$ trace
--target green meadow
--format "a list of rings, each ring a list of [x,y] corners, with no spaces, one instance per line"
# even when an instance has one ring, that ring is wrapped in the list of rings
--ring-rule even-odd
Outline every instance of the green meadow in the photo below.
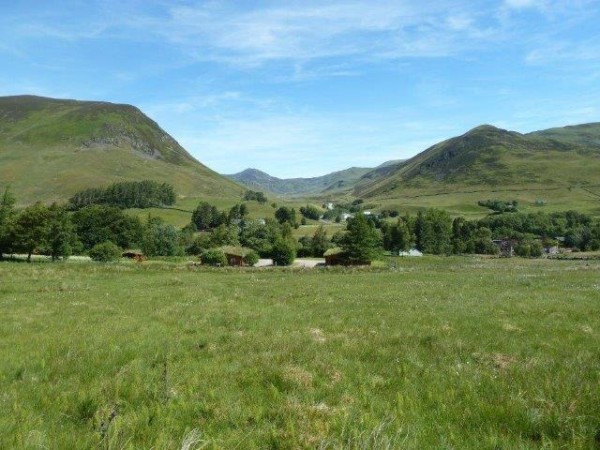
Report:
[[[101,264],[72,261],[61,263],[0,263],[0,448],[13,449],[411,449],[595,449],[600,445],[600,260],[578,261],[426,257],[418,259],[395,259],[372,269],[208,269],[181,262],[160,262]]]
[[[400,193],[379,196],[377,199],[367,199],[366,203],[373,203],[379,209],[397,209],[403,213],[408,212],[412,214],[425,208],[441,208],[453,216],[462,216],[468,219],[479,219],[490,213],[488,209],[477,205],[480,200],[497,199],[507,201],[517,200],[519,204],[518,208],[520,212],[531,213],[538,212],[549,213],[573,210],[582,211],[594,217],[600,217],[600,189],[597,185],[585,187],[539,187],[524,184],[520,186],[513,186],[507,189],[496,189],[487,187],[477,188],[464,186],[451,189],[429,190],[405,189]]]

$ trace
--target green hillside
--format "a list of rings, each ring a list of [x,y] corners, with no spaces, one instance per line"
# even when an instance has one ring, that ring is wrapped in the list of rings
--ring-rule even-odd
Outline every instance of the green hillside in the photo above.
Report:
[[[247,169],[239,173],[225,176],[234,181],[254,190],[259,190],[281,196],[297,197],[335,194],[351,190],[363,175],[364,175],[372,170],[368,168],[363,168],[353,167],[348,169],[331,173],[323,176],[306,178],[300,178],[282,179],[275,177],[256,169]]]
[[[116,181],[131,181],[147,179],[172,183],[179,195],[197,197],[237,197],[243,189],[198,162],[153,121],[133,106],[108,103],[53,99],[31,96],[0,97],[0,189],[9,184],[21,204],[40,200],[45,201],[64,200],[80,189],[107,185]]]
[[[365,175],[355,188],[354,195],[370,200],[378,204],[414,208],[425,206],[438,206],[463,214],[478,214],[484,210],[476,206],[477,200],[491,198],[520,200],[524,208],[539,206],[552,209],[581,209],[600,214],[600,123],[576,126],[524,134],[503,130],[487,125],[480,126],[463,135],[446,140],[431,147],[407,161],[377,169]]]
[[[555,140],[559,142],[581,145],[598,149],[600,149],[600,123],[590,123],[579,125],[562,127],[549,129],[535,132],[528,134],[528,136],[538,136],[543,138],[547,138]]]

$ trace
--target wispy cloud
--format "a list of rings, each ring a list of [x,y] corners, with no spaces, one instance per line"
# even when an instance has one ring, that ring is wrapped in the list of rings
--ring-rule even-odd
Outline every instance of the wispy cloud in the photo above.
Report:
[[[531,37],[520,39],[529,29],[523,30],[523,22],[514,14],[529,10],[537,10],[549,17],[561,17],[558,27],[576,26],[567,20],[581,14],[590,6],[590,0],[570,0],[568,8],[559,0],[505,0],[499,5],[484,1],[456,1],[434,0],[418,3],[406,0],[393,2],[354,0],[334,0],[330,2],[305,1],[300,4],[262,3],[198,2],[155,2],[152,7],[141,7],[135,2],[119,2],[108,0],[96,3],[95,14],[76,22],[62,19],[60,10],[50,17],[36,17],[12,28],[22,38],[43,38],[69,41],[103,39],[166,43],[188,57],[188,63],[195,61],[215,62],[246,69],[259,68],[271,63],[287,63],[289,79],[298,80],[356,75],[361,65],[400,60],[404,58],[435,58],[459,56],[475,50],[483,51],[503,44],[526,46]],[[525,49],[530,62],[537,58],[536,49]],[[535,21],[527,27],[535,29],[537,25]]]
[[[198,50],[195,56],[199,58],[211,59],[238,65],[255,66],[278,60],[301,61],[330,58],[387,59],[405,56],[418,56],[429,57],[450,55],[465,45],[472,44],[476,24],[473,18],[459,12],[466,7],[458,2],[453,2],[452,15],[448,14],[447,2],[432,1],[417,6],[412,2],[369,2],[330,2],[326,4],[306,2],[302,7],[269,7],[232,12],[221,5],[205,7],[176,7],[169,9],[169,20],[158,25],[155,31],[163,34],[166,39]]]
[[[510,8],[519,9],[530,8],[535,7],[537,8],[545,6],[549,2],[542,0],[505,0],[505,5]]]
[[[495,24],[478,22],[493,8],[473,7],[471,2],[434,0],[418,4],[410,1],[384,2],[367,2],[363,0],[345,0],[327,2],[305,1],[302,5],[270,3],[252,7],[241,7],[227,2],[183,3],[160,2],[153,8],[139,8],[134,15],[127,13],[130,7],[114,2],[102,2],[95,16],[90,15],[84,22],[61,21],[60,13],[50,19],[34,17],[22,25],[13,28],[23,38],[43,38],[70,41],[81,39],[119,38],[131,40],[159,40],[178,47],[195,60],[220,62],[241,67],[258,67],[273,61],[287,61],[295,65],[317,60],[344,58],[346,65],[353,60],[357,62],[395,59],[405,57],[434,57],[449,56],[497,37],[499,33],[492,33]],[[352,74],[351,70],[322,70],[328,74],[341,75]],[[105,6],[112,3],[118,14]]]
[[[12,2],[0,13],[0,53],[7,62],[0,74],[0,94],[28,93],[133,103],[140,107],[205,163],[219,171],[232,172],[253,165],[279,176],[316,175],[354,165],[377,165],[385,160],[411,156],[433,143],[485,122],[523,131],[581,121],[599,120],[600,36],[597,25],[600,14],[598,0],[431,0],[423,2],[408,0],[308,0],[285,2],[274,0],[249,1],[201,0],[91,0],[70,2],[70,8],[58,8],[50,2]]]
[[[537,48],[529,52],[526,57],[526,61],[531,64],[543,64],[555,62],[574,61],[595,61],[600,63],[600,42],[595,39],[593,41],[575,42],[548,42],[545,46]],[[600,39],[600,35],[597,37]]]

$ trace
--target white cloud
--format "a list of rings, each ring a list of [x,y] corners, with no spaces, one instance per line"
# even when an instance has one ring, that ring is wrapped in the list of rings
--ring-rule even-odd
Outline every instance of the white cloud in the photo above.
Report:
[[[356,61],[397,59],[405,56],[418,57],[448,56],[496,38],[489,26],[479,29],[476,16],[483,14],[467,2],[434,1],[417,4],[408,1],[386,2],[346,1],[320,2],[303,2],[301,7],[296,5],[266,6],[243,10],[230,8],[220,3],[191,6],[173,6],[167,10],[167,17],[146,17],[142,23],[138,18],[127,25],[140,28],[186,50],[198,60],[210,60],[246,67],[257,67],[273,61],[289,61],[295,64],[313,60],[339,58]]]

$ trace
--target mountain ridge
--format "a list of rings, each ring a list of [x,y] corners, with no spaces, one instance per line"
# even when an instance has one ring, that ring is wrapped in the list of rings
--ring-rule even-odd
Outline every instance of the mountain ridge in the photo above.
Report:
[[[343,192],[351,189],[356,181],[364,174],[371,170],[370,168],[351,167],[351,168],[333,172],[322,176],[313,177],[279,178],[271,175],[258,169],[250,168],[235,174],[229,174],[224,176],[251,189],[263,190],[273,194],[292,197],[297,196],[306,196],[323,194],[327,193],[331,194]]]
[[[178,142],[135,106],[105,102],[50,98],[34,96],[12,96],[0,98],[0,183],[10,185],[20,202],[63,200],[81,189],[106,185],[116,181],[137,181],[145,179],[172,183],[179,194],[185,196],[238,196],[242,188],[208,168],[188,153]]]
[[[385,194],[389,196],[401,190],[446,188],[454,186],[482,186],[493,187],[530,184],[551,186],[560,185],[567,186],[599,182],[596,170],[600,170],[600,122],[567,128],[557,128],[524,134],[487,125],[480,125],[459,136],[452,137],[436,144],[402,163],[387,168],[383,176],[375,171],[366,174],[353,191],[355,195],[370,198]]]

